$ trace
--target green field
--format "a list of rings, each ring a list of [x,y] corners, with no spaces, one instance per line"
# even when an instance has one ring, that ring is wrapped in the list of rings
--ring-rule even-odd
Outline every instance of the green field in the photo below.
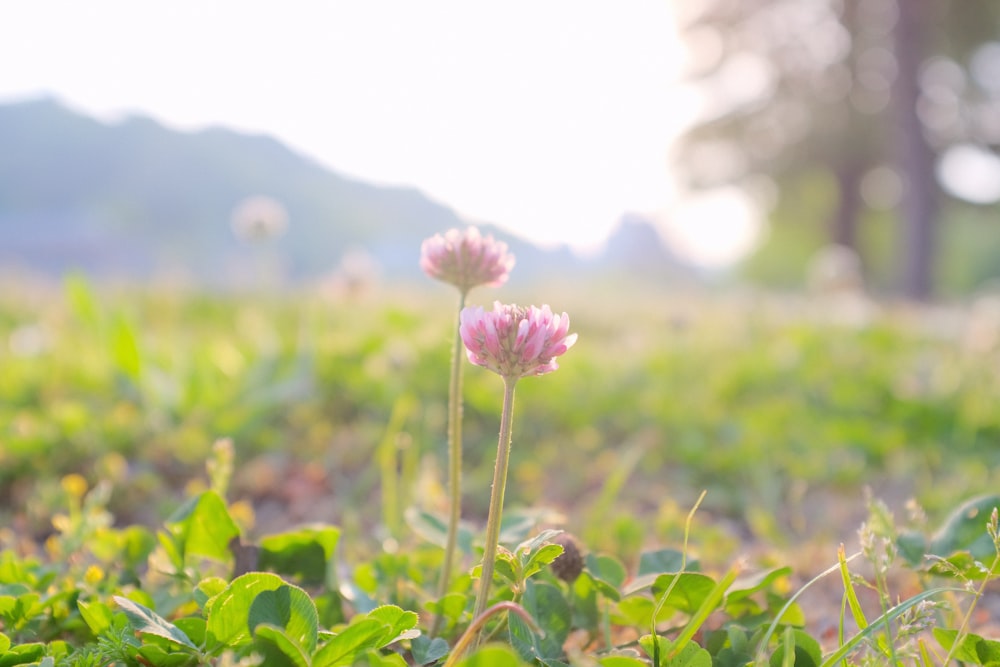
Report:
[[[868,517],[867,488],[904,526],[914,498],[926,513],[928,536],[962,501],[996,491],[1000,452],[1000,318],[987,304],[925,307],[863,302],[837,297],[678,290],[610,280],[592,285],[541,285],[516,290],[474,290],[471,302],[547,303],[568,313],[580,340],[561,360],[557,373],[518,382],[507,505],[510,518],[521,519],[529,536],[545,528],[566,529],[591,554],[609,554],[632,575],[648,566],[641,554],[684,549],[685,523],[701,492],[707,492],[692,521],[686,552],[718,580],[741,555],[795,569],[783,593],[837,562],[836,544],[858,545],[857,528]],[[337,527],[339,569],[360,568],[383,583],[385,559],[401,545],[426,551],[430,518],[446,513],[447,376],[455,314],[454,293],[442,285],[378,285],[351,295],[304,289],[291,294],[241,295],[98,287],[74,277],[61,286],[7,281],[0,297],[0,527],[0,630],[14,642],[67,640],[62,655],[48,644],[53,666],[89,640],[85,626],[15,620],[12,571],[18,567],[48,567],[45,553],[67,556],[62,576],[81,581],[68,554],[66,520],[76,526],[78,565],[102,561],[86,543],[104,540],[102,531],[155,531],[186,501],[216,483],[246,544],[312,521]],[[491,372],[465,365],[463,517],[475,535],[486,522],[502,385]],[[147,606],[180,619],[196,610],[176,589],[159,597],[146,581]],[[78,599],[126,594],[137,583],[125,575],[104,587],[76,589]],[[232,441],[232,476],[212,477],[205,464],[225,467],[224,437]],[[82,476],[101,526],[87,524],[78,476]],[[141,577],[152,544],[134,562]],[[421,604],[397,590],[390,602]],[[414,587],[430,577],[405,570]],[[453,638],[468,619],[456,618]]]

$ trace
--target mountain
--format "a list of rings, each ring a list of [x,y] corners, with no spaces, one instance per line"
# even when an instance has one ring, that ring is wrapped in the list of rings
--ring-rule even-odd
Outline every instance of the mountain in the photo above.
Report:
[[[608,239],[600,259],[605,265],[626,268],[632,272],[658,279],[683,280],[691,277],[691,268],[669,248],[652,223],[644,217],[635,213],[626,213],[619,220],[617,225]]]
[[[413,189],[371,185],[336,173],[267,136],[251,135],[220,128],[188,132],[173,131],[146,117],[134,116],[110,125],[77,113],[50,98],[0,106],[0,265],[14,264],[35,272],[57,274],[73,268],[95,275],[146,279],[163,272],[181,272],[201,284],[230,284],[252,277],[264,256],[291,279],[313,278],[335,268],[343,255],[359,247],[374,259],[386,276],[406,276],[416,273],[420,241],[434,233],[466,224],[454,211]],[[285,234],[255,246],[234,234],[231,222],[236,207],[255,195],[269,197],[285,209],[289,223]],[[520,278],[556,271],[591,270],[593,262],[582,263],[567,249],[543,250],[503,232],[517,256]]]
[[[425,236],[463,223],[454,212],[414,190],[373,186],[343,177],[296,153],[270,137],[248,135],[217,128],[188,133],[172,131],[147,118],[133,117],[111,126],[73,112],[54,101],[45,99],[0,107],[0,227],[0,261],[17,260],[33,269],[56,270],[70,266],[90,271],[145,276],[159,269],[180,267],[198,277],[217,282],[248,249],[233,233],[229,222],[236,206],[250,196],[265,195],[283,204],[292,224],[275,244],[293,276],[307,276],[330,269],[347,247],[363,246],[389,268],[405,259],[415,265],[415,250]]]

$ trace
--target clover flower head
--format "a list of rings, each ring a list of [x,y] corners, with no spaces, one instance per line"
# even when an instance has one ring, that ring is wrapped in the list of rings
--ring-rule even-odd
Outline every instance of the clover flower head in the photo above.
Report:
[[[531,375],[541,375],[558,369],[556,358],[564,353],[576,342],[577,334],[568,334],[569,318],[566,313],[554,314],[548,305],[523,307],[512,304],[502,304],[498,301],[491,312],[477,306],[464,308],[460,315],[460,334],[470,362],[489,369],[507,379],[515,379]]]
[[[423,271],[431,277],[454,285],[464,292],[480,285],[495,287],[502,285],[508,278],[509,272],[515,262],[515,256],[508,251],[507,243],[495,240],[491,235],[483,236],[477,228],[473,226],[464,230],[452,229],[442,234],[437,234],[422,242],[420,264]]]
[[[286,208],[277,200],[266,196],[253,196],[243,200],[232,213],[231,224],[234,233],[239,239],[247,241],[263,241],[280,237],[286,232],[289,224],[289,215]]]

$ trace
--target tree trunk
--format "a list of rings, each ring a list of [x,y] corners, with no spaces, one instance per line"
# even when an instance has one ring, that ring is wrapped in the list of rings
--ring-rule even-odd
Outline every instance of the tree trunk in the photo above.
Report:
[[[847,161],[837,166],[835,170],[835,175],[838,187],[838,197],[837,206],[831,221],[830,234],[830,242],[848,247],[858,253],[857,229],[861,211],[860,185],[863,175],[863,169],[856,161]]]
[[[898,18],[894,32],[894,45],[898,71],[893,90],[898,164],[904,187],[901,204],[902,288],[906,296],[920,300],[928,299],[932,293],[938,192],[934,172],[934,154],[927,141],[917,111],[919,92],[918,77],[931,18],[930,13],[932,6],[928,0],[897,0]]]

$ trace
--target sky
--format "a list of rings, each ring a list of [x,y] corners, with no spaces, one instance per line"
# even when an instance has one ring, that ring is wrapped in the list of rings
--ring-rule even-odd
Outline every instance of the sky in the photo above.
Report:
[[[51,94],[76,109],[111,120],[136,112],[180,130],[216,125],[274,136],[338,172],[377,183],[412,186],[456,210],[468,221],[494,224],[543,244],[567,243],[584,253],[597,247],[627,211],[655,216],[665,236],[705,264],[723,264],[752,238],[738,194],[679,203],[669,171],[668,154],[671,141],[691,118],[697,103],[676,82],[685,53],[674,30],[669,0],[506,0],[500,4],[452,0],[269,0],[174,0],[155,4],[130,0],[33,0],[6,4],[0,12],[0,102]]]

